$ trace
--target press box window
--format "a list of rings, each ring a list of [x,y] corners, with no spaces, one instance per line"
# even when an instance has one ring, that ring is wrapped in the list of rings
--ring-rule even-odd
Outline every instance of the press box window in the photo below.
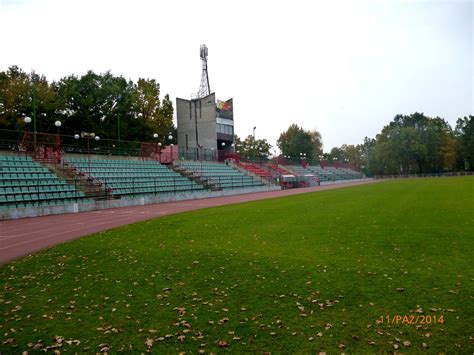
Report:
[[[221,124],[218,123],[217,126],[217,133],[220,133],[229,135],[233,135],[233,126]]]

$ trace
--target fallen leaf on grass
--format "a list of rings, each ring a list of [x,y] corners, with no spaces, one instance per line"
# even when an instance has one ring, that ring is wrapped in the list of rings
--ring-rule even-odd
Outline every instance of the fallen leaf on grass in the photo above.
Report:
[[[145,340],[145,345],[149,348],[151,348],[153,346],[154,340],[150,338],[147,338],[146,342]]]
[[[224,340],[223,341],[222,339],[218,341],[217,345],[222,348],[228,347],[228,343]]]

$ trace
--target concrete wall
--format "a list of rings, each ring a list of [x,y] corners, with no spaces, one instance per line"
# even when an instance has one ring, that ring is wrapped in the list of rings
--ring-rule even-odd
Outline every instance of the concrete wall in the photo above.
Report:
[[[188,148],[197,148],[199,143],[205,149],[217,149],[216,117],[215,94],[213,93],[203,99],[188,100],[177,98],[176,102],[178,137],[178,145],[184,150],[186,146],[186,134],[188,137]]]
[[[200,191],[158,195],[156,196],[151,195],[140,197],[133,199],[123,199],[99,201],[95,201],[92,203],[83,203],[46,207],[35,207],[0,210],[0,220],[14,219],[70,213],[74,213],[113,208],[152,204],[167,202],[217,197],[259,192],[280,190],[280,186],[263,186],[238,189],[231,189],[219,191]]]

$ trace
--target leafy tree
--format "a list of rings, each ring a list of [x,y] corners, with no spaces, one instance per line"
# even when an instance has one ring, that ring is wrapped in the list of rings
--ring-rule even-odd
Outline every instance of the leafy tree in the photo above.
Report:
[[[160,137],[166,135],[173,127],[172,116],[173,118],[173,107],[168,94],[166,95],[161,104],[160,99],[160,85],[153,79],[139,79],[136,85],[134,85],[134,90],[133,95],[134,101],[133,105],[135,113],[135,119],[139,118],[145,126],[144,132],[148,132],[146,134],[151,131],[160,135]],[[146,135],[141,139],[146,140]]]
[[[454,136],[450,126],[444,119],[438,117],[432,118],[426,116],[422,113],[416,113],[407,116],[399,115],[395,116],[394,120],[384,127],[382,131],[376,138],[376,142],[374,152],[375,163],[372,167],[374,173],[379,174],[398,174],[417,173],[438,172],[453,168],[453,150],[452,148]]]
[[[30,76],[16,66],[8,68],[8,71],[0,73],[0,129],[8,129],[13,130],[21,128],[22,130],[24,127],[24,123],[23,119],[25,115],[32,115],[31,94],[31,83]]]
[[[467,117],[459,118],[456,125],[455,132],[457,139],[458,139],[457,150],[459,152],[458,165],[461,169],[466,170],[474,170],[474,116],[470,115]]]
[[[285,132],[281,133],[279,138],[277,141],[277,145],[282,153],[283,155],[292,157],[296,159],[302,153],[306,154],[307,159],[310,160],[318,159],[322,152],[322,142],[320,133],[316,131],[307,131],[295,124],[291,124]]]
[[[56,132],[54,121],[58,120],[62,121],[61,134],[71,135],[83,131],[95,133],[103,138],[115,140],[150,141],[154,132],[163,136],[175,130],[172,120],[173,116],[173,105],[168,94],[161,101],[159,84],[154,79],[139,79],[136,84],[119,76],[115,76],[108,72],[99,75],[91,71],[80,77],[72,75],[63,78],[59,81],[49,84],[46,77],[37,75],[35,73],[27,74],[14,65],[5,72],[0,72],[0,129],[25,130],[24,116],[33,116],[33,111],[36,111],[38,132]]]
[[[242,141],[238,136],[235,136],[235,141],[236,151],[239,152],[240,156],[242,160],[248,160],[257,161],[268,160],[272,146],[268,143],[266,139],[259,139],[255,140],[253,136],[254,135],[250,135]]]
[[[328,160],[336,160],[340,162],[346,163],[358,168],[362,168],[365,160],[364,155],[364,145],[351,145],[343,144],[340,148],[336,147],[331,150],[328,156]]]

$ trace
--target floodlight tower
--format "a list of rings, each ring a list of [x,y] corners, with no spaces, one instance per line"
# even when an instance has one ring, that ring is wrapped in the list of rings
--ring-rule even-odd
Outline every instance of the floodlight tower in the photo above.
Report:
[[[197,98],[202,98],[208,96],[211,92],[209,82],[207,66],[208,49],[206,45],[202,44],[200,48],[200,56],[202,63],[202,74],[200,86],[199,90],[197,94]]]

